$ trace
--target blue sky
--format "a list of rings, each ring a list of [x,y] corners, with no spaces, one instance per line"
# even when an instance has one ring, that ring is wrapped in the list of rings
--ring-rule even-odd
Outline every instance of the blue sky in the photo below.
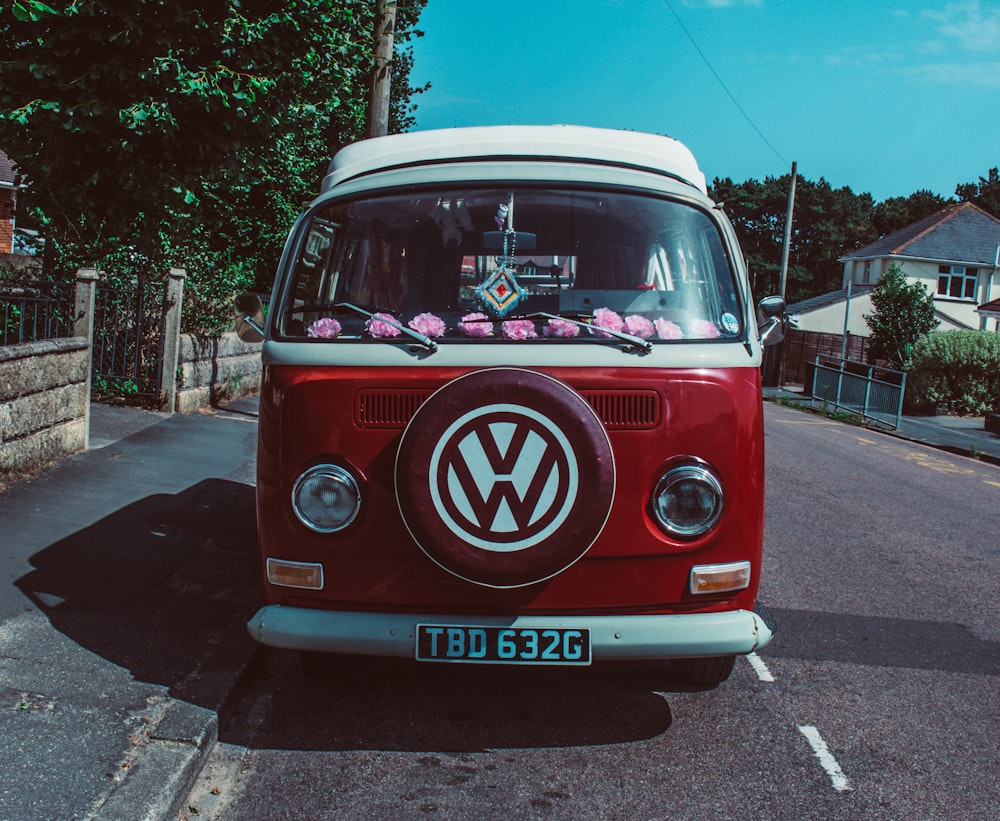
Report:
[[[794,160],[802,177],[873,194],[877,201],[926,189],[951,197],[957,183],[974,182],[1000,163],[1000,0],[961,0],[957,2],[833,0],[499,0],[429,0],[418,26],[426,35],[414,41],[413,84],[432,83],[430,91],[417,97],[417,130],[470,125],[571,123],[668,134],[685,142],[697,156],[708,179],[727,176],[737,181],[786,174]]]

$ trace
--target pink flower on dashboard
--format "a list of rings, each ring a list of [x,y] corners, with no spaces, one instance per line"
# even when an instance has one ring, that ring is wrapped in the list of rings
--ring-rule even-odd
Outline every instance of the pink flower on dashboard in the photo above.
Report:
[[[717,338],[721,335],[718,327],[713,323],[707,320],[700,319],[695,319],[689,323],[693,338]]]
[[[501,328],[503,336],[508,339],[521,340],[537,337],[533,321],[528,319],[522,319],[518,320],[509,320],[502,323]]]
[[[562,337],[566,338],[579,336],[580,326],[575,323],[563,319],[551,318],[543,329],[543,334],[548,337]]]
[[[365,327],[368,333],[374,337],[394,337],[400,335],[401,331],[397,326],[389,323],[391,322],[395,323],[396,319],[392,316],[386,313],[376,313],[366,321]]]
[[[462,317],[459,327],[463,334],[469,337],[481,338],[493,335],[493,326],[492,322],[488,316],[482,313],[471,313]]]
[[[408,326],[419,333],[432,338],[441,336],[446,332],[447,328],[446,323],[439,317],[431,313],[422,313],[417,315],[408,322]]]
[[[655,332],[655,328],[654,323],[645,317],[638,315],[628,315],[624,321],[624,328],[625,332],[642,339],[647,339],[653,336]]]
[[[662,318],[657,318],[653,323],[658,337],[661,339],[672,340],[681,339],[683,335],[681,328],[673,322]]]
[[[307,335],[312,338],[333,338],[338,336],[342,331],[342,326],[337,320],[329,317],[323,317],[312,323],[307,330]]]
[[[593,313],[592,333],[598,337],[611,338],[610,334],[604,333],[597,329],[601,328],[613,331],[620,332],[624,330],[624,322],[620,315],[610,309],[604,308],[597,308]]]

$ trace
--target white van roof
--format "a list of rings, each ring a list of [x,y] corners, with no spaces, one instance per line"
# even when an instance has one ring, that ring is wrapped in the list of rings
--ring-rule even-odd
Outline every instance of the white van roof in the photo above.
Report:
[[[678,179],[706,194],[706,179],[690,150],[676,139],[647,133],[567,125],[537,126],[489,126],[418,131],[364,140],[346,147],[335,155],[321,188],[325,191],[348,179],[382,170],[450,160],[505,159],[589,161],[596,164],[638,168]]]

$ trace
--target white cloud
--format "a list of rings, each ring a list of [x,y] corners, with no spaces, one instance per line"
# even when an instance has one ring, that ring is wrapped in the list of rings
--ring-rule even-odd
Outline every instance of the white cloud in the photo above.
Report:
[[[946,4],[941,10],[923,12],[922,17],[934,24],[938,35],[953,46],[968,52],[983,52],[995,50],[1000,39],[1000,4],[988,4],[985,9],[979,0],[964,0],[964,2]]]
[[[1000,88],[1000,61],[981,61],[979,62],[951,62],[929,63],[900,70],[905,74],[923,81],[944,84],[972,87]]]

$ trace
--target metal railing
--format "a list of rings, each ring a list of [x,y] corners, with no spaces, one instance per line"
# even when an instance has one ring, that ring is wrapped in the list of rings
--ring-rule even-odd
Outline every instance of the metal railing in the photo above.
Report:
[[[901,418],[906,376],[905,372],[878,367],[855,361],[820,355],[815,360],[812,390],[812,398],[831,404],[835,407],[879,422],[893,428],[899,428]]]
[[[94,391],[97,399],[106,394],[117,394],[155,402],[159,401],[163,358],[164,324],[167,306],[166,285],[161,281],[141,281],[131,289],[98,287],[96,293],[93,350]]]
[[[50,282],[23,282],[0,285],[0,345],[10,345],[71,336],[73,332],[73,310],[74,288],[73,283],[54,281]]]

